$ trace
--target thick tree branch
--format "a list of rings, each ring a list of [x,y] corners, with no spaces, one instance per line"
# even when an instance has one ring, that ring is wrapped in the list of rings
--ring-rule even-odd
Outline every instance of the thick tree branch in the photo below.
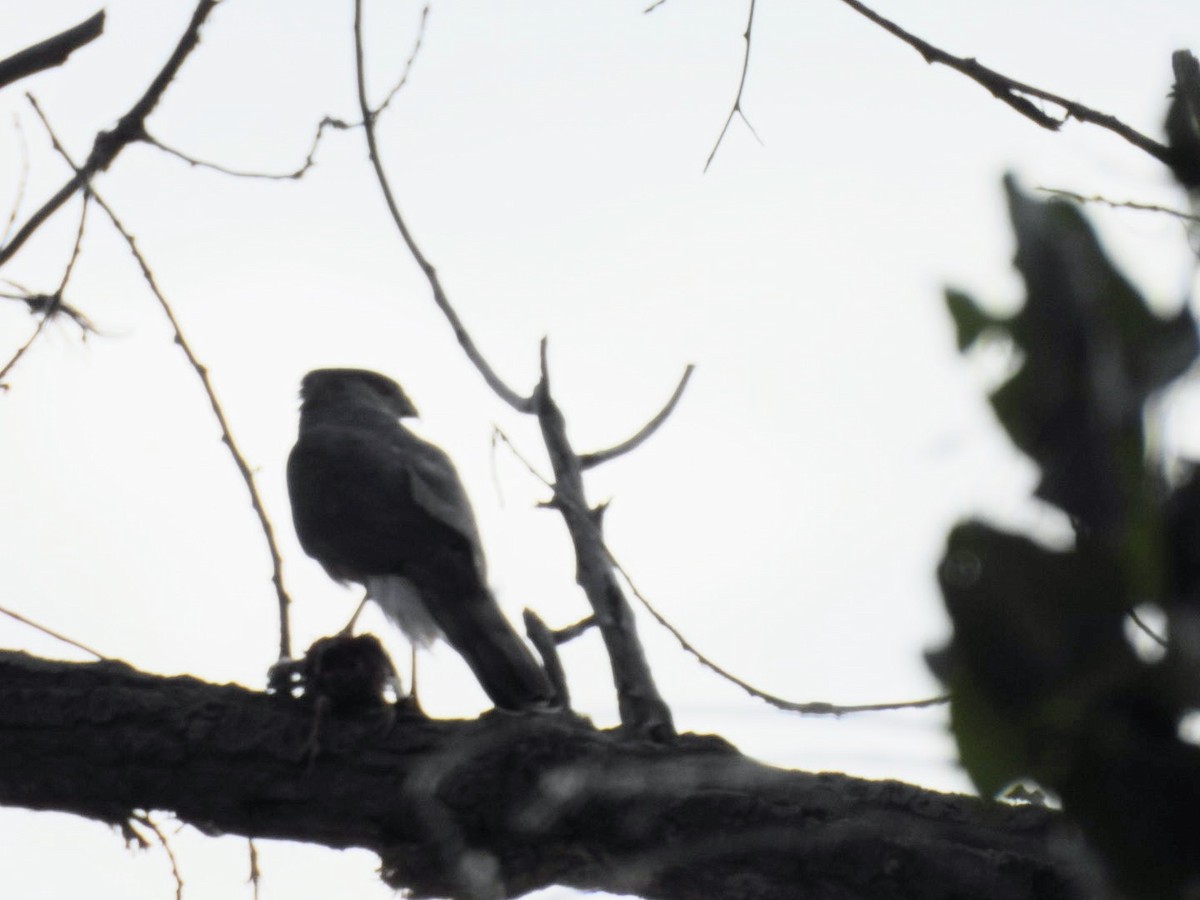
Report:
[[[14,54],[0,61],[0,88],[40,71],[60,65],[65,62],[72,53],[101,35],[104,29],[105,12],[101,10],[82,22],[58,34]]]
[[[0,651],[0,804],[68,812],[120,825],[138,809],[166,809],[204,831],[306,841],[336,848],[363,847],[381,854],[386,881],[419,897],[509,898],[551,884],[634,893],[650,898],[720,897],[811,898],[971,897],[975,900],[1069,900],[1090,895],[1082,846],[1059,815],[1039,807],[998,805],[901,784],[773,769],[746,759],[718,738],[686,736],[666,745],[625,739],[568,716],[492,713],[476,721],[433,721],[409,714],[322,718],[319,755],[306,756],[314,710],[304,702],[184,677],[160,678],[117,663],[66,664]]]

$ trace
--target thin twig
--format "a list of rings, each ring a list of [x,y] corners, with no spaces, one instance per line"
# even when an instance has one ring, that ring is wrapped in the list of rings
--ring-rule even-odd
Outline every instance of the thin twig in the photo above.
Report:
[[[378,148],[372,112],[366,93],[362,28],[362,0],[355,0],[355,19],[354,24],[357,84],[358,96],[371,162],[390,213],[409,251],[429,282],[435,302],[450,324],[458,342],[469,359],[495,393],[517,411],[528,413],[534,410],[533,397],[523,397],[503,382],[483,357],[451,305],[439,279],[435,268],[419,249],[399,209],[383,167]]]
[[[694,647],[675,626],[670,623],[648,600],[632,581],[628,573],[612,554],[606,545],[605,549],[614,568],[619,572],[633,594],[662,627],[672,634],[684,649],[691,654],[705,667],[744,690],[752,696],[782,710],[811,715],[832,715],[838,717],[846,714],[926,707],[943,704],[949,701],[949,694],[915,701],[906,701],[853,705],[837,705],[821,701],[807,702],[789,701],[761,690],[734,675],[716,664]]]
[[[223,165],[198,159],[166,144],[145,132],[143,136],[144,141],[194,167],[208,169],[231,177],[266,180],[300,180],[315,164],[315,156],[326,129],[347,130],[362,127],[363,121],[349,123],[331,116],[325,116],[319,123],[309,150],[302,165],[294,171],[282,173],[266,173],[234,169]],[[381,104],[371,111],[370,119],[378,117],[387,108],[398,93],[406,84],[423,42],[430,8],[427,3],[422,9],[416,40],[399,79]]]
[[[375,119],[386,110],[394,98],[406,84],[423,43],[430,9],[429,3],[427,3],[422,9],[416,40],[399,79],[381,104],[373,110],[370,119]]]
[[[1135,609],[1129,609],[1128,614],[1130,618],[1140,630],[1161,647],[1165,650],[1168,646],[1167,641],[1153,630],[1139,615]]]
[[[188,26],[168,60],[142,95],[111,131],[102,132],[97,135],[87,161],[82,167],[74,167],[74,176],[36,211],[0,250],[0,265],[8,262],[37,230],[46,221],[78,190],[86,185],[94,174],[106,170],[125,147],[144,138],[145,120],[155,108],[182,65],[199,41],[199,31],[205,20],[218,4],[220,0],[199,0]]]
[[[58,34],[14,54],[0,61],[0,88],[40,71],[61,65],[75,51],[99,37],[104,32],[105,12],[101,10],[82,22]]]
[[[109,659],[101,653],[73,639],[29,619],[22,615],[0,605],[0,613],[24,624],[55,639],[74,647],[101,660]]]
[[[1043,128],[1056,131],[1069,118],[1096,125],[1118,135],[1165,164],[1170,164],[1171,152],[1168,147],[1144,135],[1112,116],[1092,109],[1084,105],[1018,81],[980,64],[974,59],[955,56],[910,33],[857,0],[840,0],[846,5],[915,49],[929,64],[942,64],[959,72],[985,88],[995,97]],[[1029,96],[1059,107],[1065,112],[1062,120],[1047,114],[1030,101]]]
[[[745,47],[743,60],[739,83],[735,99],[718,137],[703,167],[703,171],[707,172],[735,116],[739,116],[755,139],[761,144],[763,143],[752,124],[746,116],[741,105],[746,82],[751,51],[751,42],[752,30],[757,0],[749,0],[749,11],[746,28],[743,35]],[[652,7],[645,12],[652,11]]]
[[[31,312],[41,312],[41,317],[32,335],[0,370],[0,386],[7,388],[3,380],[39,337],[50,320],[60,313],[68,315],[80,328],[85,340],[88,333],[95,330],[88,318],[80,312],[67,305],[62,299],[80,252],[85,229],[90,193],[85,193],[78,227],[71,255],[66,266],[57,291],[52,295],[34,295],[21,288],[23,295],[14,295],[0,292],[0,296],[24,301],[30,308]]]
[[[35,342],[44,329],[50,318],[49,316],[43,316],[29,338],[17,350],[4,366],[0,368],[0,389],[7,390],[9,385],[4,384],[3,380]]]
[[[348,123],[334,117],[326,116],[319,123],[309,150],[302,165],[294,171],[285,173],[266,173],[237,170],[218,164],[197,159],[163,143],[147,133],[143,140],[164,152],[181,160],[194,167],[208,169],[231,177],[267,180],[300,180],[315,164],[315,156],[326,129],[347,130],[361,126],[361,122],[355,123]]]
[[[325,116],[319,123],[308,152],[301,166],[291,172],[277,173],[257,172],[232,168],[219,164],[199,159],[166,144],[157,138],[144,131],[142,140],[194,167],[207,169],[232,177],[265,180],[299,180],[314,166],[316,153],[327,129],[345,131],[362,127],[363,121],[350,123],[332,116]],[[415,44],[398,81],[381,104],[371,112],[373,119],[384,111],[407,82],[423,41],[430,8],[427,4],[422,11]]]
[[[82,242],[84,236],[88,210],[92,196],[90,190],[85,190],[81,207],[80,217],[72,252],[55,295],[61,303],[75,266],[80,254]]]
[[[713,662],[701,652],[661,613],[657,610],[637,587],[627,571],[616,558],[605,542],[601,539],[601,547],[613,569],[619,573],[632,593],[656,621],[678,641],[684,650],[693,656],[705,667],[759,699],[782,710],[812,715],[828,715],[839,716],[855,713],[926,707],[948,702],[948,695],[919,700],[842,706],[820,701],[808,702],[789,701],[756,688]],[[555,485],[539,473],[502,431],[496,429],[495,433],[510,449],[514,455],[534,477],[552,490],[556,490]],[[591,623],[584,619],[578,631],[585,630]],[[556,502],[563,501],[556,493]]]
[[[147,812],[136,811],[130,815],[132,819],[150,830],[156,837],[166,854],[170,864],[176,887],[175,896],[176,900],[183,900],[183,892],[184,884],[177,861],[169,842],[157,824]]]
[[[249,873],[248,882],[252,887],[252,896],[253,900],[258,900],[261,878],[261,873],[258,862],[258,853],[256,844],[253,838],[247,838],[249,853]]]
[[[275,540],[274,531],[258,492],[252,471],[237,445],[209,377],[208,370],[196,355],[185,337],[169,303],[160,289],[152,271],[137,245],[136,240],[102,197],[92,189],[91,195],[126,242],[140,269],[145,280],[172,328],[175,342],[180,348],[199,377],[221,432],[222,437],[247,488],[253,508],[257,516],[269,550],[273,567],[272,580],[276,591],[280,616],[279,658],[290,658],[291,648],[289,617],[290,598],[284,586],[282,572],[282,559]],[[35,103],[34,108],[50,136],[54,148],[73,169],[75,164],[64,148],[41,110]]]
[[[12,231],[24,200],[30,169],[30,158],[29,149],[19,117],[14,111],[13,118],[14,130],[17,134],[20,150],[21,163],[18,178],[17,189],[12,208],[7,219],[3,232],[0,236],[0,247],[4,246]]]
[[[694,365],[689,364],[669,401],[646,425],[626,441],[607,449],[580,455],[580,463],[584,471],[616,458],[637,448],[656,432],[671,414],[679,401],[694,369]]]
[[[1158,205],[1131,201],[1115,201],[1100,195],[1085,196],[1068,190],[1038,186],[1036,190],[1079,203],[1100,203],[1111,208],[1126,209],[1154,212],[1168,215],[1194,225],[1200,224],[1200,216]]]

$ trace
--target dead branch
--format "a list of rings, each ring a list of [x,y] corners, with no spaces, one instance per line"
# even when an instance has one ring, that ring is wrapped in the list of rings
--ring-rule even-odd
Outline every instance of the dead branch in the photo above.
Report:
[[[1093,895],[1086,850],[1060,814],[1034,805],[1009,806],[902,784],[769,768],[744,757],[719,738],[688,735],[662,745],[629,739],[628,733],[599,732],[572,715],[488,715],[476,721],[434,721],[403,711],[324,718],[320,755],[309,765],[304,744],[315,714],[310,703],[182,677],[154,677],[118,663],[63,664],[0,651],[0,804],[63,811],[119,825],[139,810],[165,810],[209,833],[304,841],[335,848],[362,847],[380,854],[387,883],[419,897],[510,898],[553,884],[657,898],[732,897],[797,900],[818,897],[908,898],[917,884],[924,895],[991,900],[1075,899]]]
[[[101,10],[82,22],[58,34],[14,54],[0,61],[0,88],[40,71],[60,65],[75,51],[94,40],[102,34],[105,22],[105,12]]]
[[[576,579],[591,605],[608,653],[622,722],[641,735],[664,741],[675,733],[670,711],[658,692],[637,633],[633,612],[621,589],[603,543],[602,524],[587,501],[580,458],[571,445],[566,433],[565,420],[551,393],[547,354],[547,342],[544,338],[541,344],[541,376],[534,395],[536,413],[553,472],[554,505],[563,518],[571,538],[577,563]]]
[[[857,0],[840,0],[846,5],[912,47],[930,64],[942,64],[964,75],[989,91],[992,95],[1041,127],[1057,131],[1064,122],[1071,118],[1109,130],[1168,166],[1172,154],[1168,147],[1140,133],[1115,117],[1033,86],[1020,82],[981,64],[973,58],[957,57],[910,33]],[[1030,101],[1031,96],[1064,110],[1062,119],[1047,114]]]
[[[752,31],[756,6],[756,0],[750,0],[746,29],[743,34],[744,44],[744,54],[738,88],[733,104],[716,141],[703,167],[703,171],[707,172],[735,116],[739,116],[755,139],[761,144],[761,139],[746,116],[741,106],[750,60]],[[656,3],[642,11],[646,14],[652,11],[660,4]]]
[[[87,185],[93,175],[107,169],[125,147],[144,138],[145,120],[153,111],[187,58],[198,43],[200,29],[209,15],[218,4],[220,0],[199,0],[188,26],[169,59],[140,98],[119,120],[113,130],[100,132],[96,137],[86,163],[81,167],[76,167],[72,178],[38,209],[0,250],[0,266],[8,262],[45,221],[49,219],[75,192]]]
[[[318,124],[314,137],[304,160],[298,168],[290,172],[280,173],[268,173],[239,170],[196,158],[165,144],[147,132],[143,137],[143,141],[195,168],[203,168],[233,177],[266,180],[300,180],[316,163],[316,153],[327,129],[344,130],[360,127],[361,123],[349,123],[327,115]]]
[[[16,612],[0,606],[0,613],[33,629],[82,651],[100,660],[109,659],[94,649],[30,619]],[[3,377],[3,372],[0,372],[0,377]]]
[[[28,183],[30,169],[29,154],[29,149],[19,117],[14,113],[13,118],[13,124],[20,148],[21,161],[13,203],[3,229],[0,233],[0,248],[6,243],[22,207]]]
[[[694,369],[694,365],[689,364],[675,390],[665,406],[641,429],[626,441],[607,449],[580,455],[580,464],[585,471],[636,449],[658,430],[674,410],[680,399]]]
[[[1100,195],[1085,196],[1068,190],[1038,186],[1036,190],[1061,198],[1071,200],[1077,203],[1099,203],[1115,209],[1126,209],[1159,213],[1171,216],[1192,225],[1200,225],[1200,217],[1189,213],[1155,204],[1132,201],[1116,201]]]
[[[541,346],[541,377],[532,396],[523,397],[502,382],[477,348],[443,290],[433,265],[420,251],[398,207],[382,164],[375,132],[375,117],[366,93],[363,48],[362,1],[356,0],[354,23],[358,96],[371,162],[391,216],[409,250],[429,281],[435,301],[450,323],[462,349],[495,393],[516,410],[537,416],[555,474],[555,500],[570,533],[577,557],[577,580],[594,608],[609,654],[622,722],[639,735],[665,740],[675,734],[670,712],[657,690],[638,638],[634,617],[602,550],[598,522],[590,511],[583,485],[581,460],[568,441],[564,418],[551,396],[545,339]]]
[[[682,632],[661,613],[639,589],[628,572],[608,547],[599,528],[598,515],[585,515],[579,517],[580,521],[589,522],[594,532],[594,536],[613,571],[619,574],[633,595],[654,619],[678,641],[683,650],[693,656],[701,665],[755,697],[781,710],[810,715],[830,715],[838,717],[846,714],[926,707],[948,703],[948,695],[913,701],[898,701],[853,705],[838,705],[822,701],[791,701],[769,693],[736,676],[713,661],[693,645]],[[529,472],[544,485],[556,491],[555,498],[545,505],[559,508],[563,500],[557,493],[556,485],[539,473],[501,429],[495,428],[493,437],[502,441]],[[561,644],[574,639],[598,623],[596,616],[589,616],[574,625],[552,632],[555,643]],[[582,505],[576,508],[586,512],[587,507]]]
[[[518,412],[532,413],[533,397],[523,397],[507,385],[491,367],[476,346],[450,302],[441,284],[435,268],[418,247],[398,207],[379,154],[374,124],[375,112],[368,101],[365,83],[362,31],[362,0],[356,0],[354,25],[358,98],[371,162],[390,214],[411,254],[430,284],[434,300],[450,324],[457,340],[466,355],[495,393]]]
[[[16,284],[21,293],[15,294],[0,291],[0,298],[22,300],[29,308],[30,312],[41,317],[34,331],[29,338],[0,369],[0,382],[7,376],[43,332],[48,322],[59,315],[66,315],[79,327],[84,337],[95,329],[88,317],[65,302],[64,295],[80,253],[86,225],[90,194],[85,193],[81,209],[79,223],[71,254],[66,265],[58,287],[53,294],[35,294]]]
[[[279,656],[283,660],[291,655],[289,615],[290,598],[284,586],[282,574],[282,558],[275,541],[274,530],[258,492],[253,472],[238,447],[210,379],[207,367],[200,361],[187,340],[169,302],[159,287],[153,271],[139,249],[135,238],[101,196],[89,187],[89,195],[105,213],[114,227],[128,245],[148,286],[173,330],[174,341],[179,347],[198,376],[221,432],[223,440],[247,488],[252,506],[257,516],[267,544],[272,563],[272,580],[277,596],[280,618]],[[49,135],[54,149],[76,173],[81,172],[63,146],[34,98],[30,97],[31,102]]]

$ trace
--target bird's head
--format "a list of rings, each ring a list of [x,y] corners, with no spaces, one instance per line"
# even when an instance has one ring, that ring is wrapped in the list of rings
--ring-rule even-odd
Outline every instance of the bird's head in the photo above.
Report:
[[[399,418],[419,416],[415,406],[397,383],[388,377],[369,370],[341,368],[311,370],[302,380],[300,393],[303,409],[323,408],[366,404],[382,409]]]

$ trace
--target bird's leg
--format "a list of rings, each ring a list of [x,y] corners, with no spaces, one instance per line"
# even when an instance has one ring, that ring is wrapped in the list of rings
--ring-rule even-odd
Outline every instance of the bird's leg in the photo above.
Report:
[[[420,710],[419,700],[417,690],[417,647],[416,643],[410,643],[410,690],[409,697],[414,707],[418,710]]]
[[[362,600],[347,625],[339,632],[337,636],[342,637],[347,637],[352,635],[356,622],[367,602],[368,596],[364,595]]]

